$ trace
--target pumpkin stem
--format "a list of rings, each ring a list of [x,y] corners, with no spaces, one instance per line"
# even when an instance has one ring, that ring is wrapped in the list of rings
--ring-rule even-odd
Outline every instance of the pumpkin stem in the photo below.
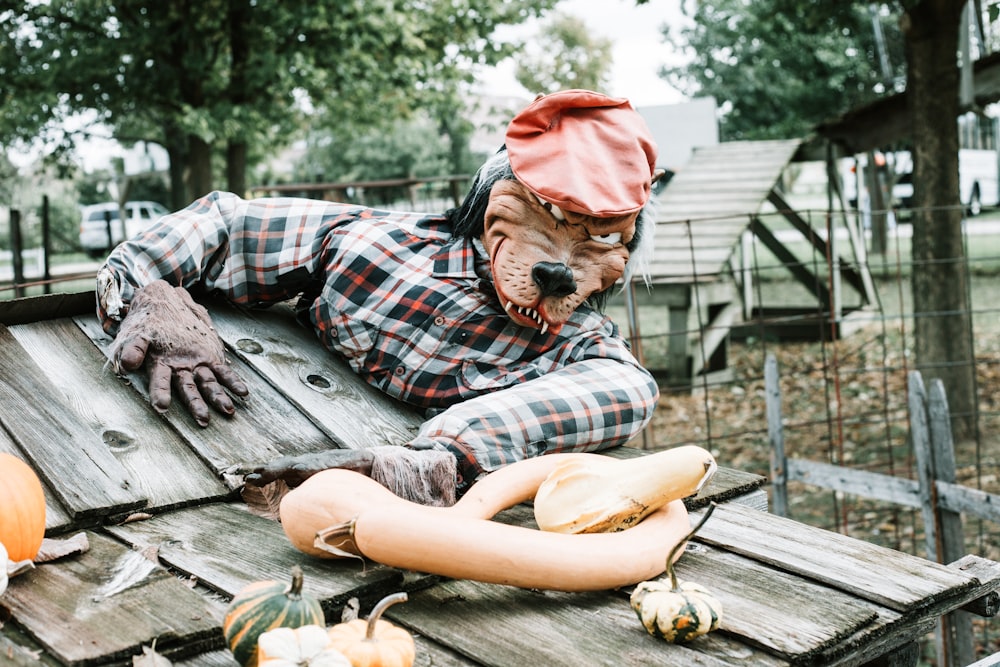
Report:
[[[297,600],[301,599],[302,588],[304,579],[302,570],[300,566],[296,564],[291,567],[292,580],[289,586],[285,593],[288,598],[293,600]]]
[[[386,609],[394,604],[408,600],[408,595],[404,592],[400,592],[385,597],[376,604],[368,618],[367,623],[367,627],[365,639],[369,641],[373,640],[376,626],[378,621]]]
[[[690,532],[672,548],[667,557],[666,564],[666,569],[670,578],[671,586],[673,592],[679,592],[680,589],[674,569],[674,558],[677,553],[700,529],[712,514],[716,506],[716,502],[711,502],[705,513],[696,525],[692,528]]]

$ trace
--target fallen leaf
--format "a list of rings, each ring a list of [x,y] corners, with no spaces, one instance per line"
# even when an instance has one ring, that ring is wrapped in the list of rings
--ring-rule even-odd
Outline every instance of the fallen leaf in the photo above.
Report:
[[[89,551],[89,541],[85,533],[81,532],[64,539],[48,538],[44,538],[40,549],[34,560],[35,563],[44,563],[49,562],[72,555],[83,553]]]
[[[133,656],[132,661],[133,667],[172,667],[172,662],[155,651],[155,640],[152,648],[144,646],[142,648],[143,652],[142,656]]]
[[[359,618],[360,603],[358,598],[352,597],[346,603],[341,615],[341,622],[346,623]]]
[[[288,493],[289,487],[284,481],[280,479],[260,487],[247,484],[243,488],[241,495],[251,513],[268,519],[279,520],[279,507],[281,499]]]

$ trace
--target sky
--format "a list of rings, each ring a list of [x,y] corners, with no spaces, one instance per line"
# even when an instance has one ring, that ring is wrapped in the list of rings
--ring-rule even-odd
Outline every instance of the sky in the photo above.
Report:
[[[629,98],[635,107],[684,102],[683,95],[657,76],[658,69],[672,59],[672,53],[663,43],[661,27],[666,24],[675,26],[686,20],[680,9],[681,0],[649,0],[646,4],[638,6],[634,0],[563,0],[554,9],[583,20],[595,36],[610,39],[613,45],[613,67],[610,87],[607,94]],[[506,62],[500,67],[484,73],[481,79],[482,90],[498,95],[533,96],[516,82],[513,74],[514,62]],[[499,34],[505,38],[509,36],[528,37],[537,34],[540,26],[546,22],[545,18],[513,28],[506,28]]]

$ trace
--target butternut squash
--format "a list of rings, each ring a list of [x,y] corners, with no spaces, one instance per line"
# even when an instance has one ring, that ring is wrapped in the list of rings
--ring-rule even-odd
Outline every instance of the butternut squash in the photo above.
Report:
[[[540,530],[564,533],[609,532],[623,530],[638,523],[656,509],[669,502],[696,494],[717,470],[717,464],[711,453],[701,447],[690,445],[666,450],[650,455],[628,459],[613,459],[603,456],[583,459],[575,458],[560,461],[539,487],[534,498],[534,515]]]
[[[490,503],[475,499],[451,508],[422,506],[400,498],[366,476],[344,469],[331,469],[318,473],[284,496],[279,507],[282,525],[293,546],[306,553],[326,558],[359,555],[389,566],[444,576],[530,588],[571,591],[600,590],[629,585],[664,572],[663,554],[677,544],[688,531],[687,511],[681,501],[669,502],[628,531],[574,535],[547,532],[490,521],[489,517],[475,516],[474,507],[486,514],[525,491],[517,490],[502,502]],[[533,464],[529,468],[537,475],[544,466]]]

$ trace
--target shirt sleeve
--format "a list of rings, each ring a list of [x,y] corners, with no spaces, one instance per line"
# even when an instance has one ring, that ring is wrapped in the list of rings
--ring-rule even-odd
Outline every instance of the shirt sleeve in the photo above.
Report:
[[[426,422],[409,446],[421,449],[447,449],[457,456],[460,486],[471,484],[478,475],[517,461],[547,453],[596,451],[623,444],[640,432],[651,419],[659,394],[657,385],[650,373],[638,365],[608,358],[591,358],[570,364],[538,378],[454,405]]]
[[[265,305],[293,297],[304,289],[322,262],[328,243],[327,236],[333,227],[357,217],[357,207],[301,198],[272,198],[245,200],[231,193],[212,192],[184,209],[163,217],[144,232],[117,246],[97,275],[97,314],[106,332],[114,333],[137,289],[158,279],[187,288],[198,287],[208,291],[220,291],[233,302],[244,305]]]

